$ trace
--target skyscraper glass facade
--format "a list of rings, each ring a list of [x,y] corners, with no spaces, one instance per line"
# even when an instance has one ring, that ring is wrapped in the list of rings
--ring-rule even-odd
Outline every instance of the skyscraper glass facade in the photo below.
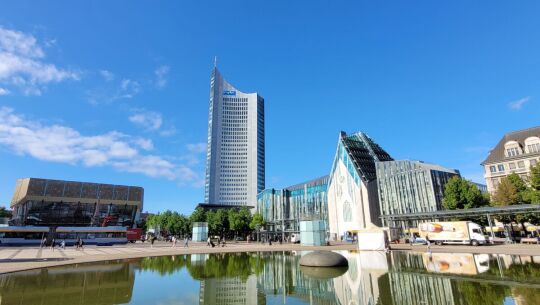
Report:
[[[222,77],[218,70],[214,67],[211,78],[208,129],[205,192],[205,203],[222,205],[239,206],[255,206],[257,194],[265,188],[265,156],[264,99],[256,93],[243,93],[232,86]]]
[[[401,161],[375,162],[376,167],[380,207],[382,215],[390,215],[434,211],[442,209],[442,201],[444,194],[444,188],[449,179],[455,176],[460,176],[459,171],[445,168],[437,165],[429,164],[418,161],[399,160]]]
[[[319,178],[282,189],[267,189],[260,193],[257,198],[257,212],[260,212],[267,224],[266,230],[271,234],[281,233],[284,232],[287,236],[293,233],[299,233],[300,229],[300,220],[327,220],[328,216],[327,201],[327,190],[328,176]]]

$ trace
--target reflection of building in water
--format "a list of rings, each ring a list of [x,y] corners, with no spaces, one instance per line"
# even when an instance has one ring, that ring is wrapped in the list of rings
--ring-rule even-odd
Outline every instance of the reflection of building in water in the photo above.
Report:
[[[311,304],[326,305],[332,305],[336,304],[334,290],[332,280],[317,280],[306,277],[300,270],[298,262],[300,256],[283,252],[268,253],[260,254],[265,261],[264,267],[262,271],[258,276],[258,287],[263,290],[266,295],[282,296],[284,305],[287,298],[296,297],[307,301]]]
[[[391,254],[393,269],[389,274],[389,281],[392,297],[394,304],[406,304],[419,305],[423,304],[444,305],[451,305],[455,304],[452,286],[450,278],[440,277],[434,277],[427,273],[422,256],[417,254],[392,252]]]
[[[101,305],[124,304],[131,301],[135,276],[132,265],[121,263],[98,263],[98,264],[61,267],[35,270],[4,275],[0,276],[0,304],[16,304],[23,305],[27,304],[58,305],[86,304]]]
[[[476,275],[488,271],[489,267],[489,255],[487,254],[454,253],[423,253],[422,256],[426,268],[429,272],[471,275]]]
[[[383,282],[388,279],[385,275],[388,271],[388,263],[386,253],[373,251],[359,252],[351,252],[343,251],[342,253],[347,259],[349,263],[349,270],[342,276],[333,279],[336,297],[341,305],[360,305],[391,304],[387,301],[390,297],[388,293],[382,293],[388,287],[388,283]]]
[[[250,275],[245,281],[238,277],[234,278],[214,278],[202,280],[200,284],[200,300],[199,304],[212,305],[244,305],[258,304],[257,299],[257,277],[254,275]]]

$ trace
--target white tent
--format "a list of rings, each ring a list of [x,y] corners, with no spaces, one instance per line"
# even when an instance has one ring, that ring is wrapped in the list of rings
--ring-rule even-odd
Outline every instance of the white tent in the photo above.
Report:
[[[387,249],[387,243],[388,239],[385,231],[375,228],[373,229],[360,230],[357,232],[358,250],[362,250],[381,251]]]

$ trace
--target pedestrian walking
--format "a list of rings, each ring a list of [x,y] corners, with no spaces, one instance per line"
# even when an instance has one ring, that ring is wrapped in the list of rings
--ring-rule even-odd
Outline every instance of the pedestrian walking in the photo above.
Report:
[[[46,242],[46,238],[44,237],[43,237],[40,244],[40,248],[43,248],[44,247]]]
[[[82,238],[79,238],[78,245],[81,251],[82,249],[83,251],[84,242]]]
[[[208,237],[207,242],[207,246],[210,246],[211,244],[211,239],[212,238]]]
[[[186,236],[184,243],[184,247],[188,247],[189,238],[187,237]]]
[[[153,248],[154,243],[156,238],[157,237],[153,236],[151,238],[151,248]]]
[[[174,248],[176,245],[177,240],[176,236],[173,236],[172,239],[172,247]]]
[[[53,250],[54,252],[55,242],[55,238],[53,238],[51,244],[51,250]]]
[[[62,241],[60,245],[61,249],[63,249],[64,251],[65,247],[65,239],[63,240]]]

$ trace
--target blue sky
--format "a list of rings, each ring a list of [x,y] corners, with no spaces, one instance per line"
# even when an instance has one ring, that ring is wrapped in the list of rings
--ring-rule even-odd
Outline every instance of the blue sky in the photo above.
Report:
[[[329,173],[339,131],[365,131],[396,159],[417,159],[459,169],[466,178],[483,183],[481,162],[505,132],[540,125],[540,20],[537,16],[540,6],[537,1],[523,1],[518,4],[505,1],[416,1],[363,2],[291,1],[166,1],[157,4],[146,1],[46,1],[4,1],[0,10],[0,206],[9,204],[17,177],[40,177],[144,186],[146,211],[171,209],[190,214],[195,204],[203,200],[204,152],[207,130],[209,80],[214,56],[218,56],[219,69],[228,81],[244,92],[259,92],[266,101],[266,187],[283,187]]]

